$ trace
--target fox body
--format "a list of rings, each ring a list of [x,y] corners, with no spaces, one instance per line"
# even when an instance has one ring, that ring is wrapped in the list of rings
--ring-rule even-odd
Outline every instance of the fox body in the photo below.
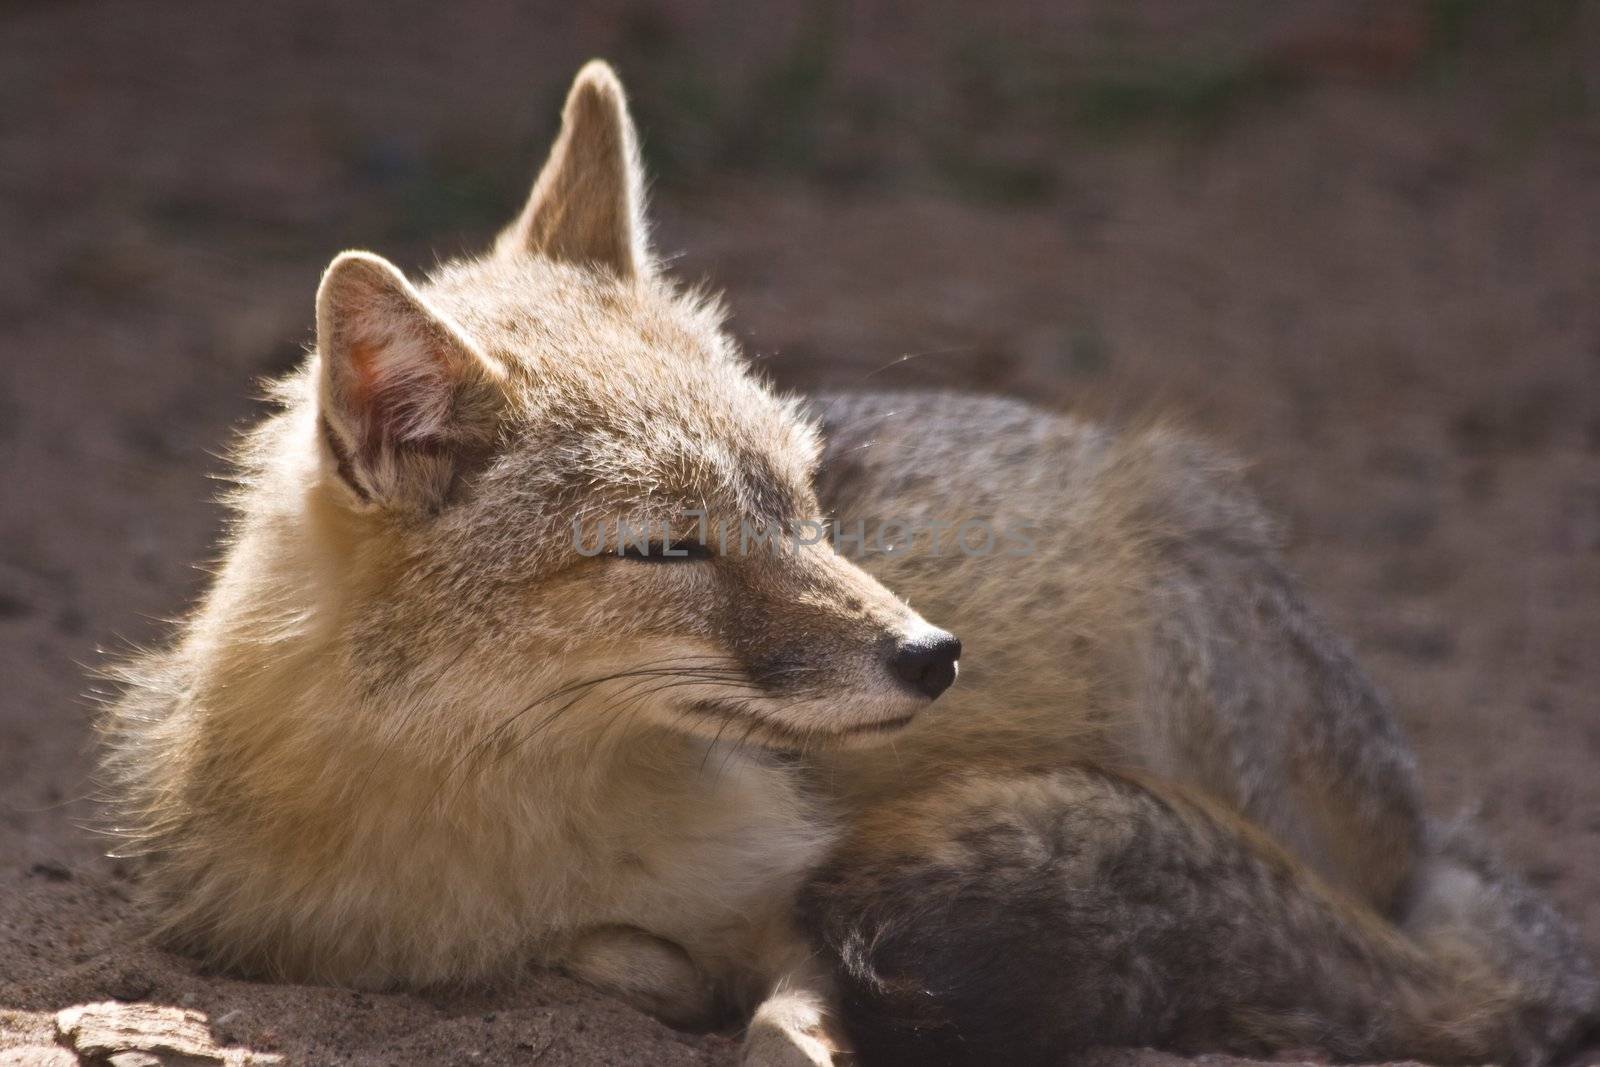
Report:
[[[753,1062],[823,1062],[842,1039],[827,1023],[831,992],[877,972],[827,964],[844,939],[834,904],[908,856],[903,848],[862,852],[899,819],[932,856],[960,846],[974,826],[1058,818],[1122,856],[1128,824],[1163,826],[1177,850],[1232,849],[1216,883],[1174,880],[1168,903],[1228,890],[1232,872],[1268,864],[1259,952],[1242,966],[1295,976],[1306,952],[1272,955],[1301,935],[1306,910],[1377,954],[1396,953],[1393,982],[1426,986],[1430,1012],[1470,1014],[1475,1033],[1510,1034],[1503,971],[1560,975],[1564,1026],[1593,998],[1593,980],[1556,919],[1548,943],[1471,956],[1488,978],[1452,1002],[1400,927],[1418,913],[1444,928],[1505,896],[1492,877],[1446,878],[1418,812],[1412,762],[1381,699],[1298,596],[1276,558],[1272,529],[1226,459],[1161,425],[1117,433],[1006,401],[944,395],[782,399],[748,372],[709,298],[674,287],[650,259],[631,124],[615,76],[594,63],[574,83],[561,134],[522,214],[485,257],[448,264],[417,285],[376,255],[346,252],[329,267],[317,295],[317,351],[276,389],[282,407],[242,441],[227,550],[213,585],[170,647],[130,663],[103,726],[127,851],[148,855],[152,913],[169,942],[248,973],[380,987],[500,980],[529,965],[561,966],[681,1026],[709,1026],[756,1011],[747,1051]],[[746,550],[740,530],[790,533],[827,515],[843,526],[885,515],[958,525],[971,517],[1031,530],[1032,554],[870,553],[853,562],[826,540],[792,536],[779,550]],[[1559,1033],[1538,1038],[1392,1046],[1395,1053],[1540,1056]],[[966,785],[937,803],[965,811],[946,846],[917,798],[954,770]],[[629,528],[657,531],[625,551],[588,552],[583,536],[625,545]],[[1155,1033],[1094,1023],[1091,1011],[1073,1038]],[[952,863],[946,885],[984,879],[981,862]],[[960,645],[966,641],[965,675],[947,695]],[[1172,807],[1167,787],[1206,800]]]

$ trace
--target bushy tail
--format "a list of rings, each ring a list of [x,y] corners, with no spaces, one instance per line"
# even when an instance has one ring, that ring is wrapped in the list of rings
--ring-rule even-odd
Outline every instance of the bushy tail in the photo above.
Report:
[[[1568,1048],[1594,1019],[1600,986],[1571,929],[1531,890],[1504,871],[1462,830],[1438,834],[1399,926],[1328,887],[1257,830],[1208,802],[1087,767],[1028,773],[968,775],[864,813],[853,834],[800,895],[800,916],[835,979],[841,1022],[866,1064],[1060,1064],[1088,1045],[1153,1045],[1183,1052],[1255,1052],[1314,1047],[1342,1060],[1541,1065]]]
[[[1486,970],[1505,992],[1506,1027],[1517,1063],[1543,1064],[1569,1051],[1600,1024],[1600,980],[1574,929],[1543,896],[1503,864],[1465,819],[1433,828],[1409,901],[1399,921],[1402,930],[1431,956],[1445,963]]]

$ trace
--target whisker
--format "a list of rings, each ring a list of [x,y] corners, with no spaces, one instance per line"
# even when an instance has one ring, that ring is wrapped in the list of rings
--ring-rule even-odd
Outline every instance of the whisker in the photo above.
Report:
[[[866,382],[889,370],[896,369],[914,361],[926,359],[930,357],[969,353],[975,351],[975,345],[953,345],[898,354],[885,362],[849,379],[840,392],[846,394],[858,390]]]
[[[463,766],[474,761],[527,714],[541,705],[571,694],[575,694],[570,701],[540,723],[535,733],[550,724],[596,686],[612,681],[638,676],[662,675],[676,677],[697,673],[709,674],[713,679],[730,675],[733,668],[718,668],[715,664],[728,661],[721,657],[699,657],[710,662],[709,666],[695,666],[692,658],[687,666],[681,660],[669,666],[666,660],[654,661],[643,666],[565,684],[534,699],[491,729],[452,765],[441,780],[440,786],[429,798],[429,805]]]
[[[587,695],[599,681],[615,681],[638,675],[622,693],[612,695],[610,700],[593,714],[611,713],[600,733],[603,739],[621,719],[624,712],[635,709],[645,700],[668,689],[689,686],[717,686],[739,691],[759,691],[759,687],[739,676],[742,672],[725,671],[713,673],[701,668],[643,668],[588,680],[586,684],[565,686],[554,693],[574,692],[572,698],[549,714],[505,749],[504,756],[508,757],[529,744]],[[547,702],[553,694],[547,694],[500,723],[445,775],[446,782],[455,775],[469,758],[477,760],[523,716],[541,703]]]

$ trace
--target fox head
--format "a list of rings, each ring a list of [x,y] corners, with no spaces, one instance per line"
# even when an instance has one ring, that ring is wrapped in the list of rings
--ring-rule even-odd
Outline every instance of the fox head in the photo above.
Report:
[[[634,132],[620,83],[603,63],[581,71],[566,102],[562,130],[523,210],[485,257],[450,263],[415,284],[378,255],[348,251],[331,262],[316,297],[317,350],[305,373],[288,384],[291,434],[303,442],[297,512],[275,521],[301,525],[317,559],[300,567],[337,616],[337,659],[377,705],[428,704],[430,712],[522,735],[654,726],[787,748],[881,737],[906,724],[953,680],[959,645],[816,536],[819,508],[812,486],[820,443],[795,401],[781,398],[751,374],[723,327],[718,305],[663,278],[648,249]]]

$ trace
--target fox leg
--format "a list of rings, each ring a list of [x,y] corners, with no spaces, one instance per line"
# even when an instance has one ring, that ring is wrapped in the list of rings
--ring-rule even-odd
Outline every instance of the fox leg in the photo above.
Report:
[[[835,1054],[842,1049],[829,1030],[827,997],[823,992],[791,978],[786,980],[757,1008],[745,1036],[742,1058],[745,1067],[832,1067]]]
[[[605,926],[585,932],[569,949],[562,966],[568,973],[675,1027],[693,1030],[709,1028],[724,1021],[730,997],[716,988],[678,945],[631,926]],[[832,1025],[830,1008],[831,980],[808,949],[786,924],[790,936],[773,944],[773,958],[763,961],[763,970],[779,976],[755,1010],[744,1039],[742,1062],[749,1067],[830,1067],[844,1046]]]
[[[726,1021],[729,1002],[743,998],[710,982],[680,946],[633,927],[607,926],[588,931],[574,942],[562,964],[567,973],[670,1025],[687,1030],[709,1029]],[[831,1007],[831,978],[785,922],[790,934],[783,944],[775,944],[776,957],[764,961],[763,971],[779,975],[755,1010],[745,1034],[741,1060],[745,1067],[833,1067],[835,1055],[847,1047],[838,1034]]]
[[[1197,789],[1241,813],[1332,885],[1389,917],[1403,903],[1416,870],[1424,834],[1415,763],[1389,706],[1339,639],[1305,602],[1282,566],[1265,548],[1236,549],[1184,543],[1166,546],[1143,691],[1136,701],[1122,741],[1140,772]]]
[[[769,984],[764,998],[757,1007],[746,1033],[742,1058],[743,1067],[833,1067],[836,1055],[848,1051],[834,1010],[832,975],[787,917],[774,925],[766,940],[763,964],[764,973],[779,976]]]
[[[568,949],[562,961],[563,969],[573,976],[619,998],[674,1027],[691,1030],[712,1027],[719,1019],[719,1000],[713,983],[705,976],[680,946],[631,926],[604,926],[584,932]]]

